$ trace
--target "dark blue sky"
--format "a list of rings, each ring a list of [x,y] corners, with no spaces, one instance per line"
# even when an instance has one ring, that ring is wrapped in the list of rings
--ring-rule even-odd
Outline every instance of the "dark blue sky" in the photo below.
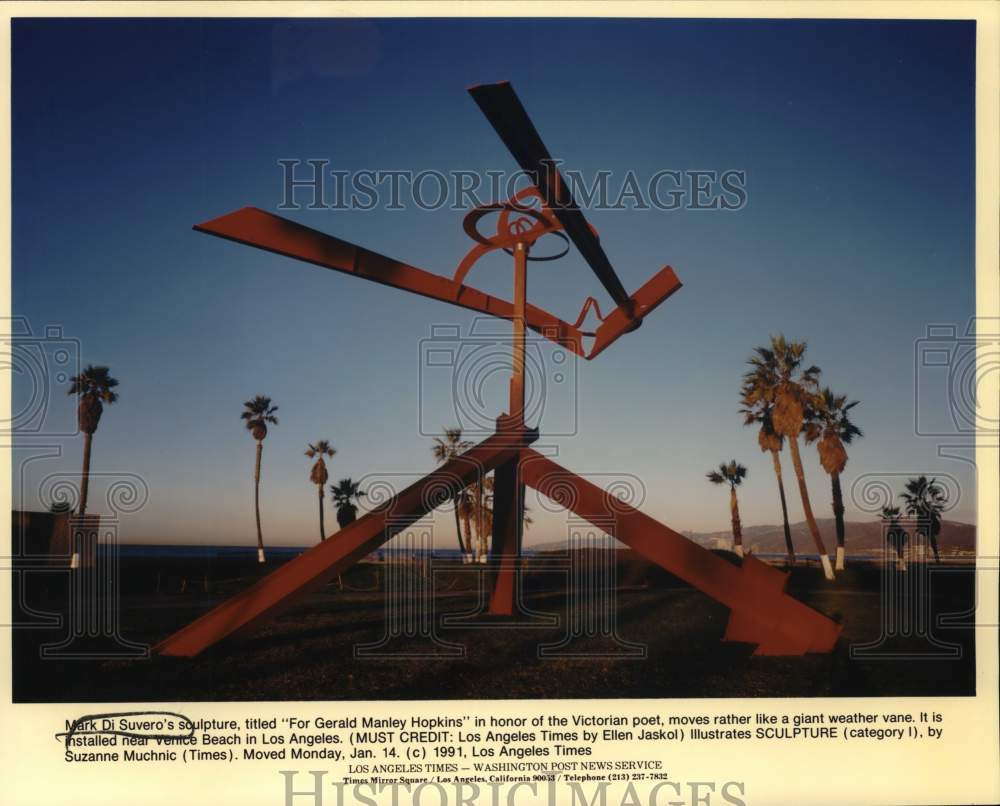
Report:
[[[745,170],[748,203],[739,211],[593,210],[588,215],[630,292],[666,263],[674,266],[685,287],[632,334],[592,362],[578,363],[578,436],[556,440],[561,462],[581,472],[635,473],[647,488],[644,509],[680,530],[727,527],[727,496],[704,481],[705,470],[733,456],[751,468],[742,503],[746,523],[775,523],[780,515],[770,466],[736,413],[739,379],[747,353],[774,331],[806,341],[828,384],[862,402],[855,413],[867,436],[852,449],[844,487],[862,474],[922,472],[954,475],[967,493],[952,517],[974,520],[970,468],[936,456],[937,442],[914,436],[914,349],[929,323],[965,323],[974,311],[974,25],[960,22],[610,20],[309,20],[19,20],[13,24],[13,307],[37,332],[54,323],[82,343],[83,362],[107,364],[121,381],[121,400],[107,413],[95,440],[94,470],[138,473],[150,484],[150,503],[129,521],[127,539],[252,542],[251,441],[238,418],[244,399],[268,393],[280,407],[281,423],[267,439],[264,461],[265,539],[295,545],[313,540],[315,496],[302,452],[309,441],[328,437],[338,449],[330,476],[424,473],[430,466],[429,440],[418,428],[419,345],[434,324],[470,324],[464,311],[193,233],[190,225],[249,204],[276,212],[283,193],[278,159],[327,159],[337,169],[512,170],[515,164],[464,89],[471,84],[510,79],[554,155],[589,176],[600,170],[650,177],[660,170]],[[441,274],[450,274],[469,247],[457,212],[405,210],[283,212],[296,220]],[[584,297],[602,290],[576,254],[531,268],[532,301],[572,321]],[[56,440],[64,456],[33,465],[26,482],[29,503],[44,474],[79,466],[80,439]],[[507,297],[511,272],[503,260],[475,269],[471,283]],[[804,449],[816,511],[829,515],[829,486],[811,447]],[[428,401],[424,419],[444,425],[455,420],[440,394]],[[72,423],[74,403],[60,393],[50,402],[53,423]],[[559,538],[556,520],[534,529],[534,541]]]

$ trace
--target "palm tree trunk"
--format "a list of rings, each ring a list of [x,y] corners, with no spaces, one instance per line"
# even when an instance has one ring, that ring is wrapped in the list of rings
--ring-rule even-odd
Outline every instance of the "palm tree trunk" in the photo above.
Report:
[[[319,522],[321,542],[325,540],[324,518],[323,495],[323,486],[318,484],[319,512]]]
[[[460,519],[461,498],[462,494],[460,493],[455,496],[454,503],[454,512],[456,529],[456,533],[460,551],[464,559],[464,557],[467,552],[463,540]]]
[[[488,542],[490,527],[487,522],[487,516],[485,496],[485,491],[484,489],[479,516],[480,529],[479,538],[479,556],[478,561],[486,564],[489,551]]]
[[[482,557],[484,553],[483,549],[484,545],[484,499],[485,495],[484,486],[481,474],[476,486],[476,497],[477,495],[476,508],[477,556],[475,560],[479,561]]]
[[[835,519],[837,543],[835,570],[840,571],[845,569],[845,536],[844,507],[839,473],[832,473],[831,477],[832,491],[832,505]]]
[[[833,569],[811,508],[808,492],[804,476],[804,472],[798,447],[797,436],[788,438],[789,447],[801,497],[805,517],[823,566],[825,577],[830,580],[834,579]]]
[[[255,474],[254,476],[255,482],[254,499],[258,544],[258,563],[264,563],[265,559],[262,534],[260,512],[259,497],[260,474],[262,451],[262,441],[258,441],[256,449]]]
[[[940,558],[939,549],[937,538],[937,530],[932,522],[929,532],[929,539],[935,560],[935,562],[939,564],[941,562]]]
[[[91,460],[92,438],[92,433],[84,433],[83,462],[81,478],[79,508],[79,515],[81,518],[85,515],[88,498],[89,488],[89,477]]]
[[[735,487],[731,487],[731,499],[730,503],[731,509],[731,519],[735,553],[740,557],[743,557],[743,551],[741,525],[738,506],[738,501]]]
[[[784,535],[786,547],[786,553],[789,564],[794,566],[795,560],[795,552],[790,529],[785,492],[783,485],[782,471],[779,452],[771,450],[774,470],[777,480],[782,511]]]
[[[84,443],[81,478],[78,521],[82,530],[87,505],[89,490],[89,480],[92,444],[92,433],[84,432]],[[77,536],[72,528],[69,529],[70,538],[73,542],[70,569],[79,568],[81,563],[80,548],[77,544]]]
[[[466,508],[463,513],[462,518],[464,525],[465,536],[466,554],[464,560],[466,562],[472,562],[472,558],[474,547],[472,532],[471,517],[466,506]]]

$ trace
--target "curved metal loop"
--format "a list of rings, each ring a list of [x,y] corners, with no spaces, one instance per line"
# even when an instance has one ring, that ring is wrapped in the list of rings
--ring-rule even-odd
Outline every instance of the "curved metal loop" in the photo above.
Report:
[[[463,228],[470,238],[482,244],[490,244],[498,248],[509,247],[518,242],[530,243],[550,231],[561,230],[562,226],[555,217],[551,210],[546,207],[538,189],[532,186],[522,189],[509,200],[479,206],[468,213],[463,222]],[[480,219],[492,212],[499,212],[495,236],[486,236],[478,231],[477,226]],[[530,199],[541,203],[540,209],[522,202]],[[535,219],[533,224],[528,219]],[[512,213],[516,216],[511,220]]]
[[[543,235],[552,235],[561,239],[565,243],[565,248],[556,254],[543,256],[537,256],[530,253],[526,256],[528,261],[543,262],[551,261],[559,259],[567,254],[570,249],[570,243],[569,239],[564,232],[554,230]],[[502,250],[509,255],[513,255],[513,249],[505,247]]]
[[[492,251],[500,249],[511,255],[517,243],[532,245],[544,235],[552,234],[560,236],[566,247],[556,254],[538,257],[528,254],[528,261],[544,262],[558,259],[566,255],[570,248],[569,238],[562,232],[563,228],[550,209],[546,206],[539,190],[532,186],[522,189],[509,200],[479,206],[467,213],[463,221],[463,230],[477,244],[466,255],[457,268],[453,279],[456,295],[469,271],[480,258]],[[496,235],[486,236],[478,230],[479,221],[487,215],[494,212],[498,213]],[[540,203],[540,209],[525,203],[528,199]]]
[[[606,318],[602,314],[598,301],[593,296],[588,296],[584,303],[579,315],[573,326],[578,329],[583,323],[589,310],[593,308],[598,319],[602,324]],[[591,333],[586,333],[583,335],[594,335]]]

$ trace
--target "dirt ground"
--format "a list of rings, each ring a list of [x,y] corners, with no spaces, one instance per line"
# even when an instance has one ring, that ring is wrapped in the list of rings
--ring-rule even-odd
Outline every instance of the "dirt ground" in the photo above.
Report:
[[[910,602],[931,631],[911,637],[884,635],[894,624],[884,599],[885,577],[877,564],[858,564],[828,583],[817,568],[792,568],[788,592],[843,624],[843,634],[833,654],[788,658],[754,657],[750,645],[722,642],[728,610],[629,552],[619,553],[616,593],[604,592],[607,607],[572,619],[565,573],[542,571],[539,562],[525,577],[524,605],[530,610],[517,624],[482,615],[486,574],[474,567],[446,566],[430,575],[419,563],[398,571],[416,593],[386,607],[385,565],[364,563],[345,575],[343,591],[334,582],[251,635],[226,641],[195,659],[160,658],[112,659],[100,656],[120,647],[108,638],[77,639],[62,650],[92,652],[93,658],[41,658],[43,644],[57,644],[67,633],[66,627],[37,628],[45,613],[58,613],[66,592],[50,579],[43,586],[27,580],[14,596],[23,626],[13,629],[13,694],[16,702],[171,702],[237,700],[389,700],[412,699],[770,697],[972,695],[975,689],[973,630],[967,626],[975,597],[972,566],[948,566],[946,572],[929,571],[929,590]],[[121,563],[117,619],[122,637],[141,646],[154,644],[262,574],[256,565],[231,561],[133,559]]]

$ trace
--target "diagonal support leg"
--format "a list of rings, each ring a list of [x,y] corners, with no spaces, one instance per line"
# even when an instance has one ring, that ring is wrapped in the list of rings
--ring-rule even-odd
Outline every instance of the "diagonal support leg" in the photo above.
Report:
[[[745,557],[741,566],[735,566],[529,448],[521,453],[521,477],[525,483],[595,525],[613,523],[613,536],[631,547],[644,557],[665,568],[694,587],[730,608],[731,614],[725,639],[756,644],[755,655],[800,655],[806,652],[831,652],[842,629],[834,621],[784,593],[788,576],[751,556]]]
[[[391,500],[340,531],[331,539],[326,540],[283,565],[254,585],[231,598],[156,645],[153,651],[163,655],[193,657],[229,636],[247,630],[277,615],[308,594],[320,588],[411,524],[499,465],[515,460],[524,441],[522,437],[513,438],[510,433],[498,432],[402,491]]]

